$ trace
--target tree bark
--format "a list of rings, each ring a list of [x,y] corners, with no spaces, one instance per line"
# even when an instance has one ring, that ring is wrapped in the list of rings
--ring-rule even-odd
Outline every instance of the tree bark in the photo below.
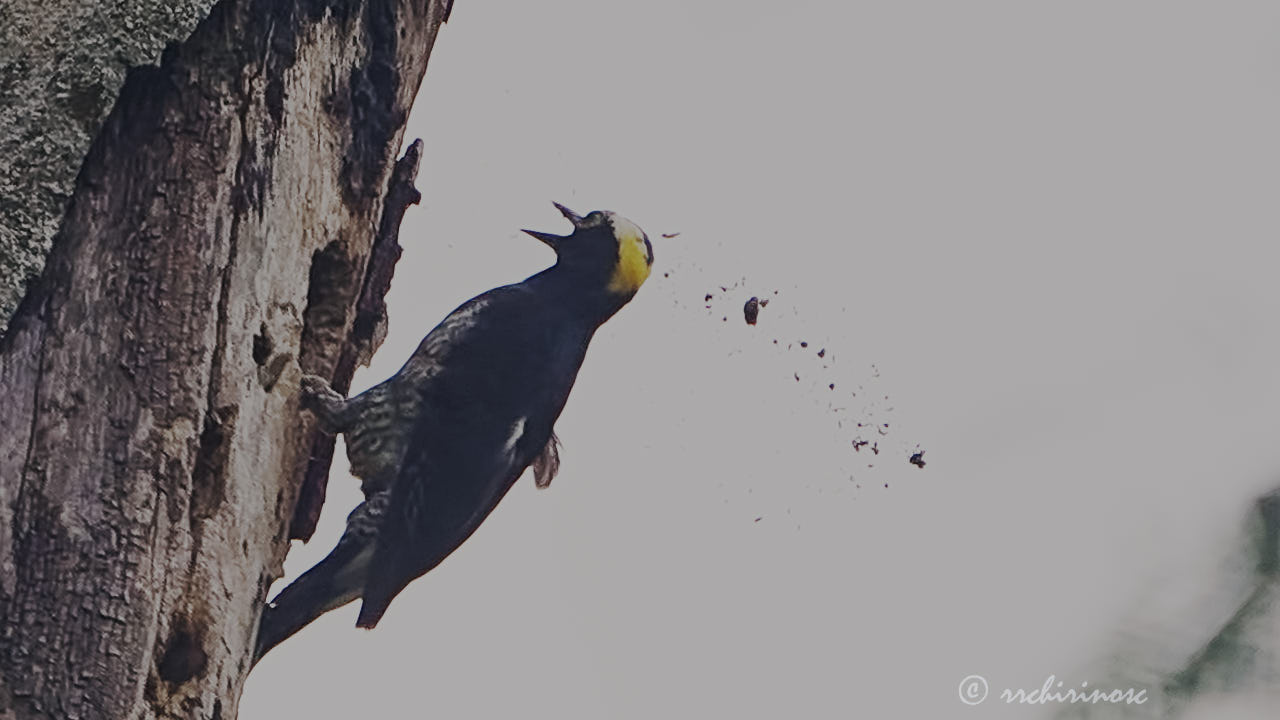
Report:
[[[397,254],[394,229],[408,201],[417,164],[416,145],[392,179],[395,153],[446,5],[439,0],[223,0],[183,43],[168,47],[159,67],[134,68],[83,162],[42,275],[30,287],[0,345],[0,718],[234,718],[262,601],[281,568],[290,533],[310,534],[305,522],[319,510],[315,486],[297,524],[293,510],[316,441],[311,423],[299,413],[296,392],[301,371],[334,378],[372,353],[387,280]]]
[[[129,66],[155,63],[167,42],[187,37],[215,0],[35,0],[5,0],[0,3],[0,330],[2,334],[29,278],[38,275],[62,217],[82,161],[121,88]]]

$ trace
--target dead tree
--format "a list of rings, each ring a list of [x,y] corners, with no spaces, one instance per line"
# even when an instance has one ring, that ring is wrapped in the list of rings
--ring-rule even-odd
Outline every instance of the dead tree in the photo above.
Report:
[[[407,115],[448,4],[444,0],[221,0],[184,40],[167,47],[159,65],[132,69],[81,163],[42,274],[28,289],[0,344],[0,718],[233,718],[250,659],[257,614],[292,537],[309,537],[321,501],[330,449],[298,411],[297,380],[302,371],[330,377],[340,388],[381,339],[382,298],[399,252],[396,235],[404,208],[413,201],[420,143],[395,162]]]

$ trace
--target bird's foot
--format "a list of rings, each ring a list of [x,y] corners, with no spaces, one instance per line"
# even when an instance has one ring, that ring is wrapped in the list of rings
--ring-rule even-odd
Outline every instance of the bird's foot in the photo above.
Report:
[[[302,408],[310,411],[315,414],[323,426],[332,431],[337,431],[341,425],[341,413],[347,401],[344,397],[332,389],[327,381],[321,377],[305,373],[300,380],[300,403]]]

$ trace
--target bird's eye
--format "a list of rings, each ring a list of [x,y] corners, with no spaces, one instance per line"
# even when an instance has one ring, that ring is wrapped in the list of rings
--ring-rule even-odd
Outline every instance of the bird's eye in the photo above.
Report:
[[[587,223],[592,224],[597,223],[601,221],[603,216],[600,211],[591,211],[584,219]]]

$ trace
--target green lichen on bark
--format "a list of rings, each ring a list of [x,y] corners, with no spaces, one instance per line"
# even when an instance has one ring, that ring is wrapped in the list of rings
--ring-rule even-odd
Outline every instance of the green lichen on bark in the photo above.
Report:
[[[187,37],[213,4],[213,0],[145,0],[123,3],[113,0],[16,0],[0,4],[0,279],[0,333],[4,329],[30,278],[40,273],[83,158],[112,105],[130,66],[156,63],[166,44]]]

